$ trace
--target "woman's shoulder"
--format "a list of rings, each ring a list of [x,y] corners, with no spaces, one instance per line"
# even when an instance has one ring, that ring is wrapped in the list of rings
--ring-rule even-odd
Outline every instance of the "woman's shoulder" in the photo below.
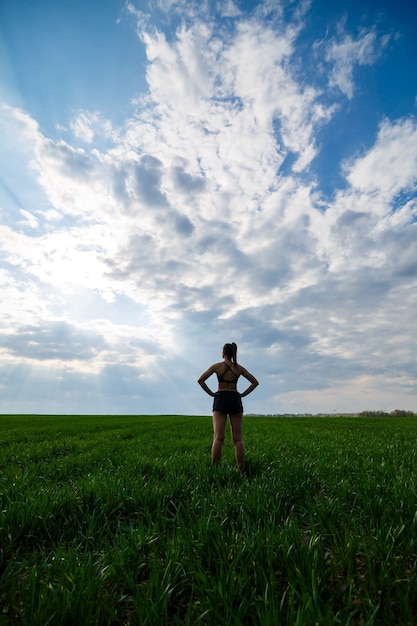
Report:
[[[222,362],[217,362],[219,363],[215,363],[210,366],[209,370],[216,372],[217,370],[221,368],[224,363]]]

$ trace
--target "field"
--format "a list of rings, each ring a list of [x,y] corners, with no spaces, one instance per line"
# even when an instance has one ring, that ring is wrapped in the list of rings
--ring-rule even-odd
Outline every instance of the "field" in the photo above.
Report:
[[[0,623],[36,626],[93,625],[255,625],[414,624],[417,613],[417,418],[245,418],[246,470],[242,475],[236,470],[230,436],[225,441],[223,463],[218,469],[210,465],[211,419],[202,417],[126,416],[0,416],[0,608]]]

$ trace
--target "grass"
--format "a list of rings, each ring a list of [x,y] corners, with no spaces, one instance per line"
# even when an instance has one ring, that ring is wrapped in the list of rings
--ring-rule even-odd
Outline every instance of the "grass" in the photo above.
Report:
[[[67,416],[0,416],[0,624],[51,625],[199,624],[204,625],[342,625],[414,624],[417,611],[417,453],[416,448],[417,418],[245,418],[246,473],[236,471],[230,439],[226,440],[222,465],[215,469],[210,465],[211,419],[198,417]]]

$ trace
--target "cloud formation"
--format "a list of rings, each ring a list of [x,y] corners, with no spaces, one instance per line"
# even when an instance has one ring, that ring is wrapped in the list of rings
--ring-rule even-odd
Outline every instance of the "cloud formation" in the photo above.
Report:
[[[134,96],[132,113],[118,128],[94,109],[79,112],[55,139],[46,134],[29,112],[4,104],[1,117],[26,155],[28,176],[39,197],[0,225],[2,303],[0,307],[2,357],[0,368],[20,373],[7,383],[17,393],[25,387],[21,372],[36,367],[44,391],[41,399],[34,388],[20,404],[10,391],[4,396],[4,410],[59,410],[131,412],[201,413],[211,409],[193,382],[218,355],[224,341],[235,340],[242,348],[242,361],[262,382],[258,396],[248,399],[247,410],[260,412],[361,410],[367,408],[414,408],[416,399],[414,383],[417,368],[413,347],[415,335],[417,126],[414,116],[381,120],[373,141],[333,165],[344,179],[330,199],[322,191],[322,178],[310,168],[321,150],[320,133],[356,97],[355,68],[377,65],[390,39],[373,25],[350,34],[340,21],[333,36],[311,42],[318,70],[307,77],[300,59],[300,40],[308,26],[309,2],[291,12],[291,5],[264,2],[248,14],[231,1],[221,5],[222,21],[211,3],[203,3],[198,13],[192,3],[166,2],[159,7],[182,17],[175,29],[165,28],[131,4],[125,5],[147,56],[145,93]],[[47,386],[52,369],[61,385]]]

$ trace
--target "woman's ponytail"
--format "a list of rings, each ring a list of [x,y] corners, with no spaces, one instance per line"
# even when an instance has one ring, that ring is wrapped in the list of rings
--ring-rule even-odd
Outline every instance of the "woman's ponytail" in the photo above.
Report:
[[[232,342],[234,343],[226,343],[223,348],[223,351],[226,356],[235,364],[237,364],[237,347],[236,343]]]

